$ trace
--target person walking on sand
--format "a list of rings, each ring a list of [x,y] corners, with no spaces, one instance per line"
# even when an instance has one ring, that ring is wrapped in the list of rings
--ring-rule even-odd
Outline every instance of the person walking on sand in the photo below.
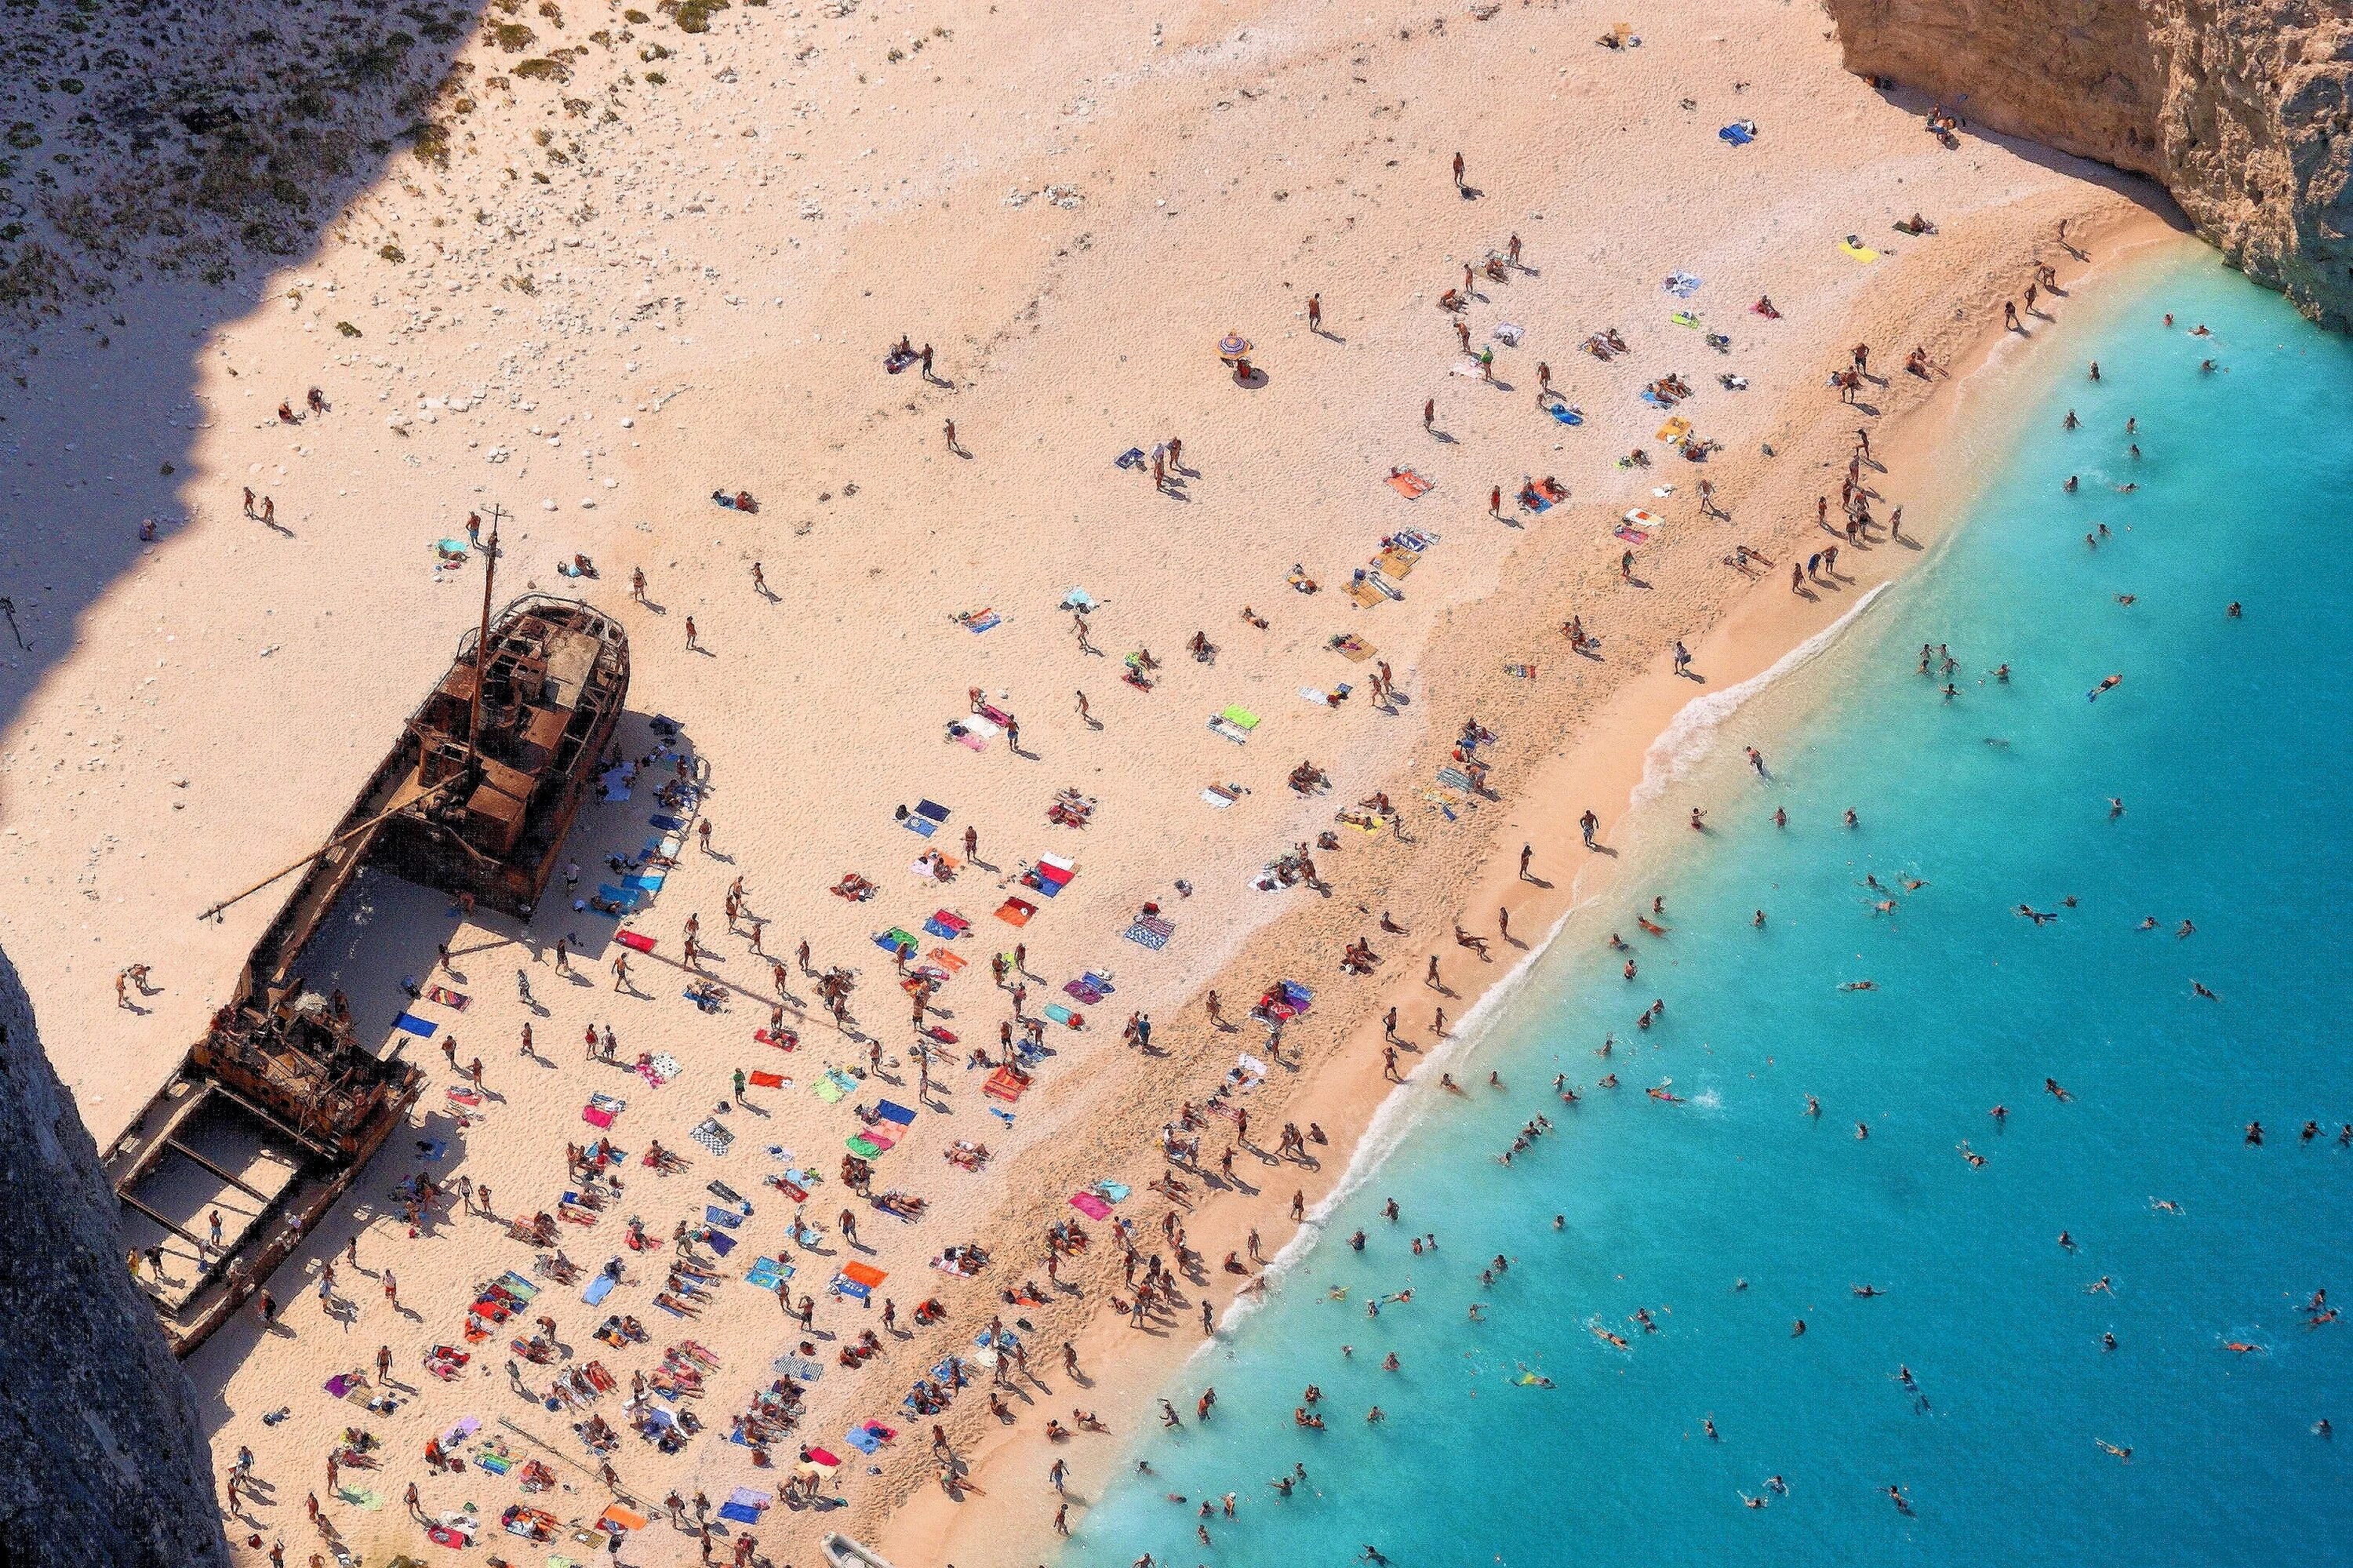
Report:
[[[245,516],[250,519],[256,516],[255,507],[256,493],[252,487],[248,485],[243,487],[243,508]]]
[[[1499,485],[1491,487],[1490,508],[1491,516],[1500,518],[1500,509],[1502,492]]]
[[[1464,187],[1465,162],[1462,153],[1458,152],[1453,154],[1452,163],[1452,177],[1455,187],[1460,191]]]
[[[1320,334],[1322,331],[1322,310],[1320,302],[1320,293],[1311,293],[1307,302],[1306,312],[1311,333]]]
[[[631,597],[633,601],[641,604],[646,603],[647,577],[641,567],[633,568],[631,578]]]
[[[1518,858],[1518,876],[1521,881],[1534,881],[1530,870],[1533,854],[1533,844],[1524,843]]]
[[[751,577],[755,592],[766,596],[769,591],[765,579],[762,563],[755,561],[751,566]]]
[[[611,968],[615,980],[614,989],[617,991],[628,989],[629,984],[628,961],[625,955],[616,955],[611,964]]]
[[[685,645],[688,651],[698,651],[698,630],[692,617],[689,616],[685,620],[684,625],[685,638]]]
[[[1596,848],[1596,833],[1600,821],[1594,810],[1588,809],[1582,813],[1579,821],[1584,846],[1590,850]]]
[[[1423,413],[1425,430],[1434,432],[1434,418],[1435,408],[1434,397],[1426,398]]]
[[[274,525],[274,497],[264,496],[262,503],[262,511],[261,519],[267,524]]]
[[[955,423],[952,418],[944,420],[944,431],[946,449],[953,454],[960,454],[961,450],[958,444]]]

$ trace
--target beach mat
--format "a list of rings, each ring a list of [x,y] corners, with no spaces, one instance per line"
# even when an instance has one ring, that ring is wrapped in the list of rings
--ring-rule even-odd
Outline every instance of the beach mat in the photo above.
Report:
[[[438,1028],[438,1024],[403,1011],[395,1018],[394,1026],[398,1031],[424,1038],[430,1038]]]

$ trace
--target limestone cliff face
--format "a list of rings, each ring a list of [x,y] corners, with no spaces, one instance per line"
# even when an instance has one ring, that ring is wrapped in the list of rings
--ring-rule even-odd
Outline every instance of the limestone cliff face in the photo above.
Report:
[[[1824,0],[1840,32],[1847,68],[1932,93],[1970,122],[2152,176],[2165,185],[2202,233],[2251,277],[2284,291],[2307,316],[2341,329],[2353,329],[2353,8],[2341,0]]]
[[[12,1564],[118,1565],[121,1568],[227,1568],[228,1559],[212,1486],[209,1454],[189,1383],[165,1344],[148,1300],[126,1274],[114,1201],[104,1184],[92,1139],[55,1075],[37,1033],[30,1004],[12,966],[0,955],[0,1555]]]

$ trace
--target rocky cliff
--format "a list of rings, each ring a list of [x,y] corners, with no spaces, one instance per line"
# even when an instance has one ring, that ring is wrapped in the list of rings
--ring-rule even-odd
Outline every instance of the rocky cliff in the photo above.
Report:
[[[161,1335],[149,1302],[126,1274],[114,1202],[103,1181],[93,1142],[51,1069],[36,1031],[30,1004],[12,966],[0,955],[0,1558],[11,1563],[140,1568],[227,1568],[228,1558],[212,1485],[209,1453],[189,1384]]]
[[[2152,176],[2165,185],[2200,230],[2249,276],[2285,292],[2307,316],[2340,329],[2353,329],[2353,10],[2341,0],[1824,0],[1840,33],[1848,69],[1930,93],[1970,122]]]

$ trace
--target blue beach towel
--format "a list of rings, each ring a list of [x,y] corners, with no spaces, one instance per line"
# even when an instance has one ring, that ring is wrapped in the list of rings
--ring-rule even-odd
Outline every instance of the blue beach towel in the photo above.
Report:
[[[1744,123],[1736,122],[1721,128],[1718,132],[1719,137],[1734,146],[1741,146],[1748,144],[1755,140],[1755,132]]]
[[[1565,404],[1556,402],[1549,407],[1549,413],[1556,421],[1566,426],[1579,426],[1585,421],[1580,409]]]
[[[402,1032],[423,1038],[431,1038],[438,1025],[403,1011],[394,1021],[394,1027]]]
[[[903,827],[927,839],[933,835],[938,825],[934,821],[918,814],[911,814],[903,820]]]
[[[582,1297],[584,1303],[592,1306],[599,1305],[610,1293],[617,1282],[613,1277],[600,1271],[585,1290]]]
[[[911,1125],[915,1118],[915,1113],[912,1110],[886,1098],[880,1101],[875,1109],[879,1118],[902,1126]]]
[[[682,831],[686,824],[676,817],[665,814],[656,814],[649,818],[650,825],[666,832],[674,832]]]

